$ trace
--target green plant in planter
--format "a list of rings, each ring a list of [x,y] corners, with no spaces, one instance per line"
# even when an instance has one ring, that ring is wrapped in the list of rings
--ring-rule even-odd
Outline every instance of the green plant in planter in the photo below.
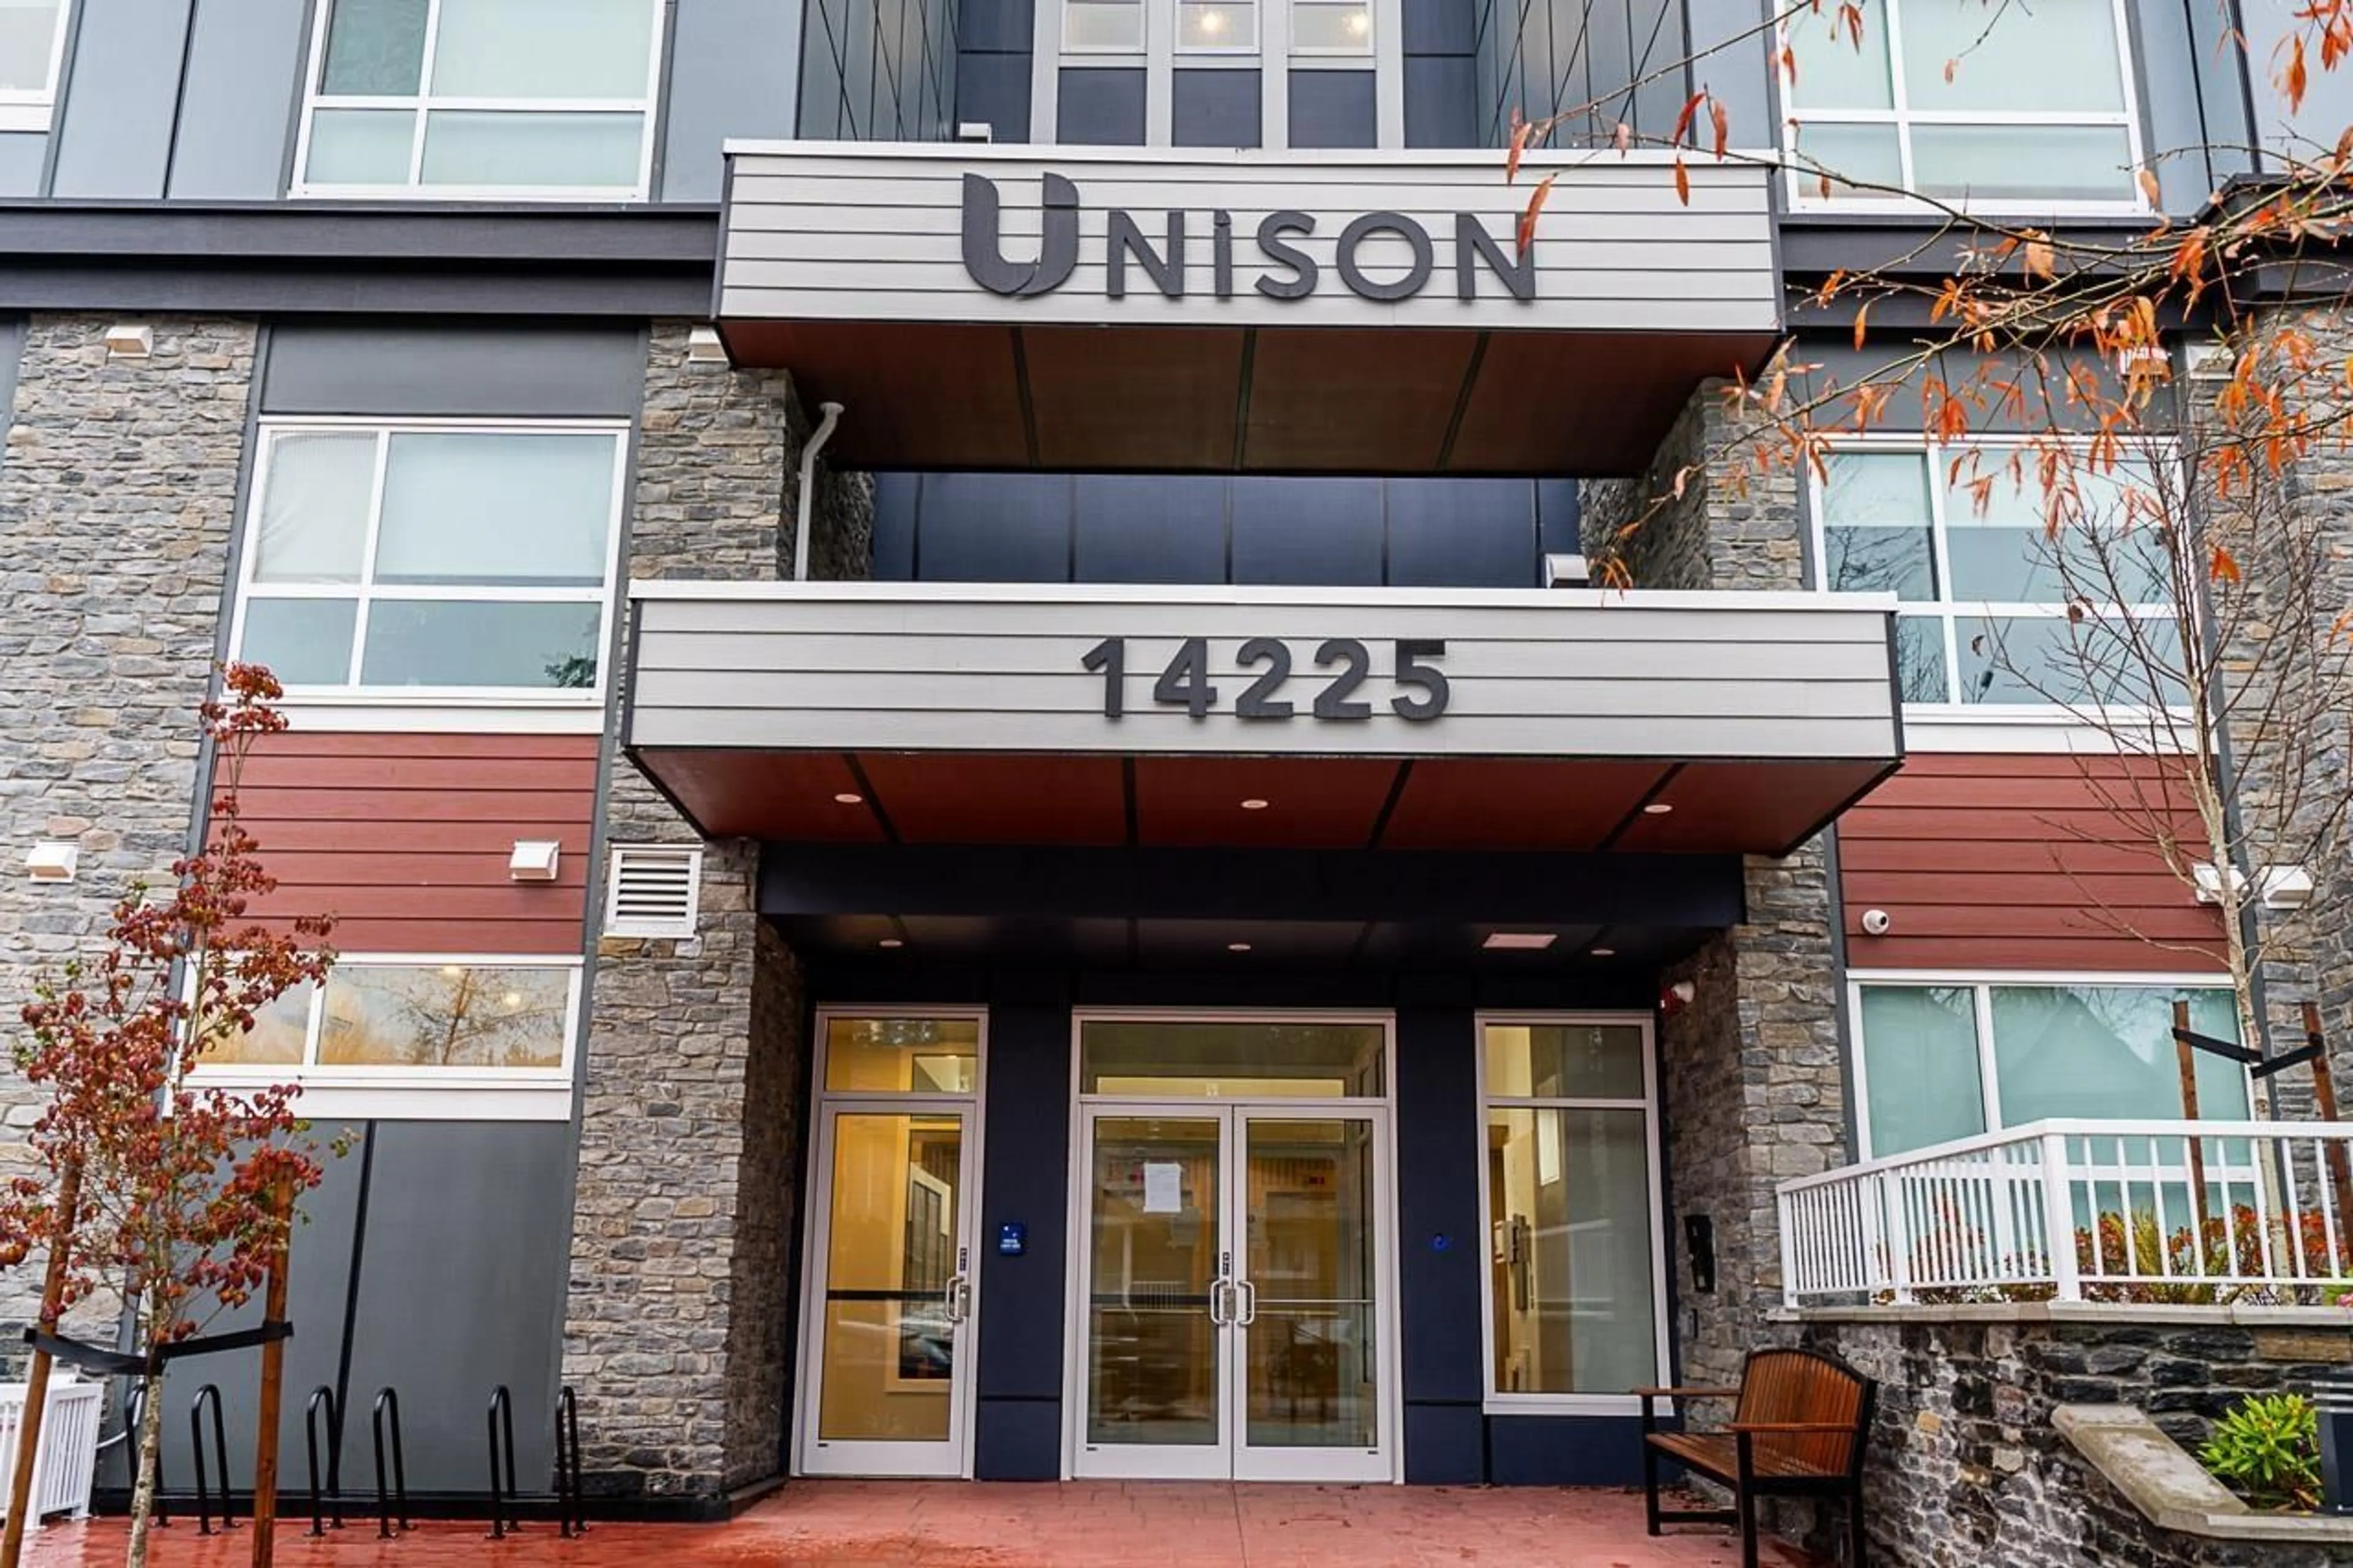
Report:
[[[2317,1413],[2315,1404],[2299,1394],[2255,1395],[2243,1400],[2217,1421],[2199,1457],[2208,1470],[2257,1508],[2312,1509],[2317,1507],[2320,1492]]]

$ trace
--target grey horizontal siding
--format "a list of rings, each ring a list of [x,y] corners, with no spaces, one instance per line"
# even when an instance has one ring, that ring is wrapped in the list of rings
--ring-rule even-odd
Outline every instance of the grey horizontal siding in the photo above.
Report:
[[[1787,605],[1645,604],[1636,597],[1527,593],[1207,591],[1198,598],[1109,591],[970,593],[810,588],[782,595],[639,597],[629,740],[640,747],[987,751],[1821,758],[1898,755],[1883,605],[1800,599]],[[1395,640],[1440,638],[1452,696],[1440,720],[1412,724],[1390,710]],[[1260,635],[1282,639],[1294,656],[1291,678],[1275,695],[1297,707],[1289,721],[1240,720],[1233,702],[1264,668],[1237,663],[1240,642]],[[1371,674],[1352,696],[1374,707],[1369,721],[1316,721],[1309,708],[1339,668],[1314,663],[1319,643],[1342,637],[1365,643]],[[1152,698],[1152,682],[1189,637],[1207,637],[1216,710],[1201,721]],[[1083,654],[1111,634],[1127,637],[1125,716],[1112,721],[1102,713],[1103,677],[1082,668]]]
[[[1671,169],[1654,159],[1531,158],[1517,184],[1506,184],[1499,155],[1345,157],[1229,152],[1192,156],[977,156],[974,148],[861,151],[837,147],[739,152],[731,156],[728,231],[723,239],[722,315],[735,319],[867,319],[1242,325],[1353,323],[1572,330],[1764,331],[1778,325],[1767,173],[1734,164],[1694,163],[1689,202],[1678,198]],[[960,244],[963,174],[976,171],[998,184],[1004,249],[1015,256],[1040,231],[1039,182],[1048,170],[1069,176],[1081,191],[1079,268],[1057,291],[1036,299],[1010,300],[984,291],[965,273]],[[1433,276],[1415,299],[1382,305],[1350,295],[1331,270],[1340,231],[1356,215],[1396,212],[1418,220],[1433,239]],[[1455,215],[1471,212],[1506,249],[1535,179],[1556,179],[1537,230],[1535,300],[1513,301],[1482,263],[1475,305],[1456,299]],[[1190,297],[1166,299],[1133,268],[1126,300],[1104,296],[1107,212],[1124,208],[1156,246],[1165,244],[1165,212],[1185,212]],[[1257,296],[1250,282],[1272,266],[1259,254],[1254,232],[1264,215],[1284,209],[1314,216],[1316,233],[1285,239],[1319,262],[1325,278],[1314,298],[1286,302]],[[1232,214],[1237,289],[1228,300],[1210,297],[1211,213]],[[1357,251],[1368,274],[1397,276],[1409,255],[1401,238],[1378,234]]]

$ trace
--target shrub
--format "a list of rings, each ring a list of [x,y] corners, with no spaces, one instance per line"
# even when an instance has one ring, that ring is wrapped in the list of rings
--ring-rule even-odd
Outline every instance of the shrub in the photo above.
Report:
[[[2300,1394],[2249,1396],[2216,1423],[2199,1457],[2209,1471],[2256,1507],[2313,1509],[2319,1501],[2319,1463],[2316,1406]]]

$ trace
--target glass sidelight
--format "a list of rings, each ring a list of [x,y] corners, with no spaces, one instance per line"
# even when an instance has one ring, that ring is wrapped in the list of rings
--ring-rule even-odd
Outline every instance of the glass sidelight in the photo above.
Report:
[[[797,1463],[805,1473],[956,1477],[965,1473],[972,1392],[974,1268],[971,1233],[976,1162],[978,1019],[856,1017],[827,1019],[813,1176],[808,1302],[804,1320]]]
[[[1088,1194],[1081,1268],[1084,1303],[1075,1474],[1105,1476],[1382,1480],[1391,1479],[1395,1440],[1385,1415],[1388,1247],[1384,1175],[1385,1110],[1287,1105],[1261,1107],[1092,1108],[1085,1120]]]

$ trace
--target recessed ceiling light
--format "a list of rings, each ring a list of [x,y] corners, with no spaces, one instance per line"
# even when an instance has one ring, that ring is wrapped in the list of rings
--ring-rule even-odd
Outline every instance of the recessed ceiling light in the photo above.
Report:
[[[1252,950],[1252,944],[1247,942],[1234,942],[1228,944],[1228,951],[1234,952],[1247,952]]]
[[[1239,803],[1242,810],[1258,811],[1267,809],[1271,803],[1267,799],[1256,797],[1244,798]]]
[[[884,949],[890,949],[893,950],[901,948],[904,945],[902,939],[893,938],[885,938],[880,940],[879,946]]]
[[[1661,816],[1671,814],[1675,808],[1672,804],[1664,802],[1652,802],[1643,805],[1642,810],[1645,815]]]
[[[852,792],[840,792],[832,796],[836,803],[849,805],[863,804],[863,796],[860,794]]]
[[[1504,951],[1536,951],[1549,948],[1557,939],[1557,934],[1551,932],[1527,932],[1496,931],[1489,934],[1482,942],[1484,949]]]
[[[1608,947],[1595,947],[1589,950],[1589,955],[1598,958],[1608,958],[1616,956],[1616,949]]]

